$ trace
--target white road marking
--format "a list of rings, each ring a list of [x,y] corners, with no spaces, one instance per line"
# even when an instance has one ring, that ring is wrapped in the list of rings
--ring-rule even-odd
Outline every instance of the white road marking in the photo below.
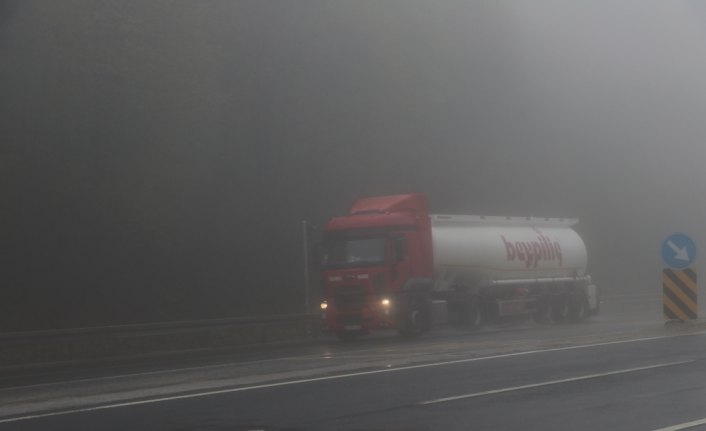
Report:
[[[697,426],[706,424],[706,418],[702,419],[692,421],[663,428],[661,428],[653,431],[677,431],[686,429],[691,428]]]
[[[512,357],[551,352],[598,347],[610,345],[649,341],[682,336],[703,335],[706,331],[692,334],[658,336],[598,343],[527,351],[439,362],[405,366],[368,371],[349,373],[330,376],[302,379],[242,387],[229,388],[164,397],[155,398],[64,410],[0,419],[0,424],[78,413],[117,408],[186,399],[190,399],[223,394],[299,384],[348,378],[353,377],[441,366]]]
[[[501,393],[516,391],[527,389],[547,386],[579,381],[615,375],[629,373],[646,370],[674,366],[694,362],[694,360],[687,360],[685,361],[673,362],[633,368],[601,373],[593,374],[538,383],[492,390],[442,398],[426,401],[419,402],[418,405],[426,405],[479,397]]]

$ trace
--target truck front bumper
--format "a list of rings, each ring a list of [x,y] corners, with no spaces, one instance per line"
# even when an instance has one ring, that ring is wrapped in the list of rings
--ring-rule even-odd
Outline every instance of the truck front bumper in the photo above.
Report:
[[[324,319],[324,323],[325,329],[334,332],[350,331],[367,332],[373,330],[394,328],[396,324],[395,320],[390,316],[380,315],[366,315],[363,313],[344,313],[330,314],[328,312]]]

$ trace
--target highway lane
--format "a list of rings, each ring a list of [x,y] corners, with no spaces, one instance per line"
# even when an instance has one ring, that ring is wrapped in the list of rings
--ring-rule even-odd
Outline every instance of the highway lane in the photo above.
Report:
[[[482,353],[481,345],[503,345],[512,345],[527,338],[526,334],[531,333],[533,337],[562,338],[569,336],[602,335],[608,333],[632,332],[651,327],[659,326],[659,322],[648,318],[633,315],[629,318],[613,316],[600,316],[580,325],[568,325],[548,326],[529,323],[511,323],[489,327],[479,331],[470,331],[451,328],[439,328],[420,338],[406,339],[396,336],[396,332],[391,330],[364,337],[353,343],[341,343],[333,335],[323,335],[317,340],[297,345],[265,346],[217,352],[209,352],[183,355],[88,363],[70,366],[62,365],[46,367],[42,369],[0,369],[0,389],[25,385],[86,379],[107,376],[196,367],[247,362],[267,362],[293,358],[302,359],[310,363],[318,358],[325,358],[330,362],[344,356],[359,355],[369,352],[376,354],[388,354],[401,351],[406,352],[415,346],[421,346],[421,350],[436,352],[440,350],[453,350],[472,342],[474,351]]]
[[[706,378],[706,335],[671,334],[647,324],[599,322],[591,325],[534,328],[438,339],[336,346],[308,355],[263,359],[172,372],[183,379],[176,385],[162,374],[148,374],[10,389],[0,395],[3,407],[15,408],[14,417],[22,416],[20,406],[36,404],[25,411],[26,419],[0,422],[0,429],[156,429],[173,430],[204,429],[468,429],[472,426],[493,429],[624,429],[649,430],[706,417]],[[98,399],[84,399],[84,405],[44,407],[53,414],[37,418],[37,399],[81,398],[90,387],[98,394]],[[121,385],[131,380],[143,390],[132,393]],[[164,393],[144,390],[160,386],[169,388]],[[608,328],[633,328],[629,331],[599,331]],[[213,386],[198,386],[207,381],[219,383]],[[108,396],[128,393],[126,398]],[[334,360],[334,366],[321,365]],[[73,413],[53,415],[74,409]],[[97,405],[99,410],[84,410]],[[83,387],[83,393],[71,392]]]

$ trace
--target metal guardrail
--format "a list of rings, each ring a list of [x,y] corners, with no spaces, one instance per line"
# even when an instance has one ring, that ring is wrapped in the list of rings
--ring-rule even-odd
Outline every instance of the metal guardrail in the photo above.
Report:
[[[32,368],[51,365],[80,363],[204,351],[214,351],[275,343],[299,342],[319,336],[320,316],[315,314],[271,316],[154,323],[7,333],[0,334],[0,369]]]
[[[98,361],[120,360],[153,356],[224,350],[276,343],[302,342],[318,337],[321,328],[319,314],[284,315],[154,323],[22,332],[0,333],[0,370],[44,367],[52,365],[88,363]],[[661,313],[661,296],[654,294],[622,294],[601,297],[601,314],[634,313]]]
[[[213,319],[185,321],[161,322],[105,326],[29,331],[0,333],[0,341],[15,339],[39,338],[98,334],[106,334],[162,330],[219,326],[284,322],[318,319],[321,317],[317,314],[291,314],[285,315]]]
[[[649,299],[661,299],[660,293],[626,293],[622,294],[606,295],[602,296],[602,299],[614,301],[623,300],[630,301],[634,300]]]

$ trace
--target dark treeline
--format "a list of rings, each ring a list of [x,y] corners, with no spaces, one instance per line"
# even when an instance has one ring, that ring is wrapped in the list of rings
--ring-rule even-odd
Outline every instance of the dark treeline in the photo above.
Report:
[[[699,239],[704,205],[697,195],[706,181],[702,172],[705,101],[703,97],[704,37],[680,3],[642,9],[549,2],[531,7],[522,2],[321,1],[0,1],[0,246],[2,261],[0,331],[295,312],[302,311],[302,219],[319,226],[359,196],[414,191],[429,193],[435,211],[580,217],[594,275],[607,292],[654,291],[659,282],[659,240],[672,230],[688,230]]]

